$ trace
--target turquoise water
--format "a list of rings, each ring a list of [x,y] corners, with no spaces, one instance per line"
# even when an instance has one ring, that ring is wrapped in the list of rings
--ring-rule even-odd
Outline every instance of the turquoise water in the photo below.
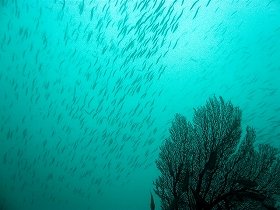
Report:
[[[276,0],[227,1],[217,0],[176,1],[166,0],[107,0],[98,1],[88,0],[75,1],[61,0],[0,0],[0,204],[0,209],[17,210],[54,209],[137,210],[149,209],[150,192],[153,188],[153,182],[158,174],[154,161],[158,157],[159,147],[168,135],[168,130],[175,113],[180,113],[191,119],[194,107],[203,105],[208,98],[214,95],[223,97],[243,109],[242,126],[249,125],[255,127],[258,141],[280,146],[280,2]],[[156,197],[156,210],[160,205]]]

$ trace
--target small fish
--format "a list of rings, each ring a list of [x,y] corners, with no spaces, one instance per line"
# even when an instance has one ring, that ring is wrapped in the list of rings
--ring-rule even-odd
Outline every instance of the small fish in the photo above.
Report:
[[[206,7],[208,7],[209,3],[210,5],[211,0],[208,0]]]
[[[195,19],[197,15],[200,8],[200,6],[199,6],[196,11],[195,15],[194,15],[193,19]]]
[[[60,3],[62,3],[62,6],[61,11],[64,10],[65,6],[65,0],[64,0]]]
[[[80,2],[79,7],[79,14],[81,15],[83,13],[84,7],[84,0]]]
[[[194,7],[194,6],[200,1],[198,0],[194,2],[190,9],[190,12]]]
[[[92,22],[94,10],[94,6],[91,10],[90,19]]]

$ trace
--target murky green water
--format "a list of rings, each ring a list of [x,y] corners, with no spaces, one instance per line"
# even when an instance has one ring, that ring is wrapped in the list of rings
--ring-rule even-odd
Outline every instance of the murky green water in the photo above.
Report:
[[[199,0],[195,1],[175,0],[145,0],[112,0],[92,1],[52,0],[46,1],[0,0],[0,208],[7,210],[57,209],[128,210],[149,209],[150,192],[153,188],[152,183],[158,173],[154,162],[158,155],[159,147],[168,134],[168,130],[175,113],[180,113],[191,119],[193,112],[193,108],[204,104],[211,95],[221,96],[243,109],[243,125],[255,126],[258,142],[267,142],[280,147],[280,94],[279,90],[280,74],[280,2],[276,0],[225,1],[219,0]]]

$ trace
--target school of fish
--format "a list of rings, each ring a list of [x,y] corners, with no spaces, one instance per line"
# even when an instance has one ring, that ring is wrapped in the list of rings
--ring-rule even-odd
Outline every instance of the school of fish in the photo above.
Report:
[[[238,16],[242,9],[232,6],[233,9],[223,13],[227,3],[212,0],[104,0],[100,1],[88,0],[52,0],[48,1],[0,0],[0,196],[0,209],[36,209],[44,203],[46,207],[39,209],[63,209],[67,206],[77,209],[73,203],[82,204],[78,209],[106,209],[100,207],[102,199],[113,188],[119,189],[119,194],[123,193],[120,186],[134,185],[133,174],[140,171],[144,173],[155,166],[154,162],[162,141],[168,136],[168,127],[175,113],[186,109],[191,110],[193,105],[201,105],[210,94],[225,94],[226,97],[235,99],[242,98],[239,105],[244,109],[244,124],[255,122],[259,141],[271,141],[280,146],[280,95],[278,85],[280,81],[276,76],[280,74],[280,61],[276,62],[280,55],[280,22],[275,19],[268,34],[258,34],[259,51],[264,53],[269,59],[263,59],[264,70],[258,74],[245,69],[258,66],[250,63],[252,57],[261,62],[261,55],[255,55],[244,37],[230,35],[232,29],[241,28],[246,20],[240,20],[231,28],[225,22]],[[274,15],[274,8],[280,8],[276,1],[271,0],[261,4]],[[194,69],[198,72],[190,80],[187,73],[180,73],[174,69],[180,64],[187,71]],[[149,209],[149,199],[152,182],[151,177],[151,186],[139,200]],[[194,46],[207,47],[204,43],[209,43],[208,53],[200,57],[197,52],[202,48]],[[209,14],[213,14],[218,21],[207,27],[201,23],[211,21]],[[172,72],[176,75],[184,75],[179,79],[167,79]],[[246,0],[246,8],[253,8],[254,0]],[[230,83],[224,82],[220,75],[229,75]],[[231,0],[227,5],[242,4],[237,0]],[[175,80],[168,89],[165,83]],[[233,43],[238,43],[237,47],[226,48]],[[225,14],[220,20],[215,14]],[[137,206],[129,209],[144,209]],[[237,60],[238,65],[230,65]],[[243,90],[246,94],[240,95]]]

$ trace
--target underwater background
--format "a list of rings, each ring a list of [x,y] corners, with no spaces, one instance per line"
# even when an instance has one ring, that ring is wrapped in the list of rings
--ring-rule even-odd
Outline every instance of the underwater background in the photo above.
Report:
[[[250,125],[256,129],[257,143],[269,143],[280,148],[280,0],[274,0],[99,0],[0,0],[0,209],[7,210],[59,209],[122,210],[140,210],[149,209],[150,192],[153,192],[153,182],[159,173],[156,168],[155,163],[161,143],[169,136],[168,131],[175,113],[182,113],[188,120],[192,118],[194,108],[205,104],[206,100],[214,95],[230,100],[242,110],[242,126]],[[155,195],[157,210],[161,204]]]

